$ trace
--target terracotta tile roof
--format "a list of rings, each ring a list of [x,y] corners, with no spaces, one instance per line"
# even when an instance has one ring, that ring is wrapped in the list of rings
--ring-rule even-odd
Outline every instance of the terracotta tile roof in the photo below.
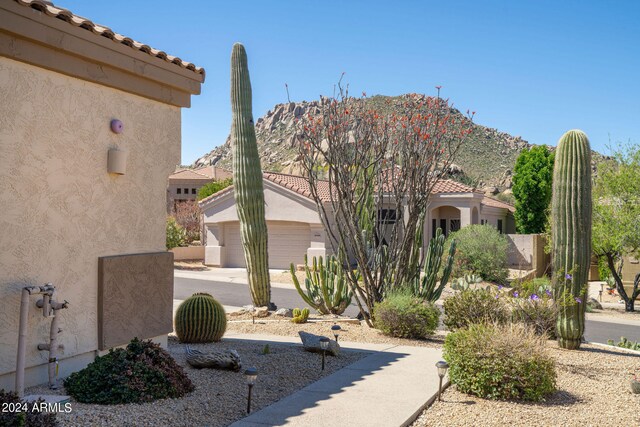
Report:
[[[224,169],[218,168],[211,166],[206,166],[201,168],[193,169],[189,168],[178,170],[168,177],[171,179],[209,180],[211,180],[216,178],[220,179],[224,179],[231,176],[231,172]]]
[[[202,180],[209,181],[213,178],[205,174],[201,173],[196,170],[188,169],[185,169],[178,171],[168,177],[170,180],[175,179]]]
[[[479,191],[475,190],[471,187],[455,181],[448,179],[444,180],[441,180],[436,183],[431,193],[433,194],[450,193],[470,193],[474,192],[479,193]]]
[[[308,198],[312,198],[311,189],[309,182],[305,177],[271,172],[267,172],[263,174],[265,178],[273,182],[291,190]],[[318,192],[322,201],[331,201],[329,182],[321,179],[318,183]]]
[[[488,196],[485,196],[482,201],[481,203],[484,205],[492,207],[503,208],[508,210],[513,213],[514,211],[515,213],[515,207],[507,203],[498,200]]]
[[[308,198],[312,198],[309,182],[305,177],[271,172],[264,172],[263,177],[268,180]],[[473,192],[481,194],[481,192],[463,184],[450,180],[440,180],[434,187],[432,194],[455,193],[466,193]],[[481,203],[487,206],[502,208],[514,212],[515,208],[508,204],[492,198],[485,195]],[[329,183],[328,181],[319,181],[318,183],[320,196],[323,202],[331,202]],[[232,190],[234,186],[230,186],[200,201],[201,205],[223,196]]]
[[[66,9],[55,6],[50,1],[40,0],[14,0],[16,3],[42,12],[48,16],[62,20],[76,27],[82,28],[95,34],[110,39],[115,42],[129,47],[165,61],[202,75],[204,81],[205,70],[192,63],[184,61],[178,57],[172,56],[160,50],[155,49],[149,46],[117,33],[105,26],[97,24],[86,18],[77,15]]]

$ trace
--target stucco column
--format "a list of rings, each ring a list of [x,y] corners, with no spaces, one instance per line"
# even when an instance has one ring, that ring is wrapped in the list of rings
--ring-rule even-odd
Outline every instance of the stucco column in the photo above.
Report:
[[[465,227],[471,224],[472,215],[471,208],[469,207],[458,207],[460,214],[461,228]]]
[[[207,238],[206,236],[207,245],[205,248],[205,256],[204,265],[224,267],[225,256],[224,235],[224,224],[206,224],[206,228]]]
[[[321,257],[326,258],[327,254],[326,246],[325,241],[325,231],[322,225],[318,224],[310,224],[310,246],[307,251],[307,256],[310,263],[313,257]]]

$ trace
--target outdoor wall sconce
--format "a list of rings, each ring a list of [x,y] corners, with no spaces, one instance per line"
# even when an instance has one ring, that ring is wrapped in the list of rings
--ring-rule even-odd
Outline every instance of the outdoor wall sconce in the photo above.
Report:
[[[127,152],[116,148],[110,148],[108,152],[108,166],[107,164],[108,173],[122,175],[124,175],[126,171]]]
[[[338,342],[338,339],[341,328],[339,325],[335,324],[331,327],[331,329],[334,335],[336,343]]]
[[[438,400],[441,401],[442,386],[442,382],[444,377],[446,374],[449,367],[448,363],[444,361],[440,361],[436,363],[437,371],[438,369],[439,383],[438,396]]]
[[[248,414],[250,413],[251,405],[251,399],[252,389],[256,381],[258,373],[257,369],[254,367],[249,367],[244,373],[248,387],[247,413]]]
[[[326,369],[325,368],[325,362],[326,350],[328,349],[330,340],[326,337],[322,337],[319,341],[320,341],[320,346],[322,350],[322,370]]]

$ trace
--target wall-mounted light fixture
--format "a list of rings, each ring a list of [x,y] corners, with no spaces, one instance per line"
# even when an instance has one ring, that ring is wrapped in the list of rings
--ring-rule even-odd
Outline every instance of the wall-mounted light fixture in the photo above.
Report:
[[[116,148],[110,148],[108,152],[108,166],[107,164],[108,173],[116,174],[120,175],[124,175],[126,171],[127,152],[123,150]]]

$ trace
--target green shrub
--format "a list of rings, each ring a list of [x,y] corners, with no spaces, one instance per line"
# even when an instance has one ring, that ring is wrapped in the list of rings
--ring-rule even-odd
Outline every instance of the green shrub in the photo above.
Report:
[[[179,225],[174,217],[168,216],[166,224],[166,246],[167,250],[177,247],[186,245],[186,233],[183,227]]]
[[[198,191],[197,199],[201,200],[209,196],[218,192],[231,185],[232,185],[232,178],[228,178],[223,180],[218,180],[210,182],[202,186]]]
[[[472,324],[485,323],[505,323],[509,321],[510,315],[508,308],[503,298],[498,297],[496,293],[480,288],[482,289],[471,289],[456,293],[452,296],[445,299],[443,304],[445,316],[444,323],[450,331],[468,327]]]
[[[547,294],[547,291],[552,292],[552,288],[550,279],[546,277],[542,277],[523,281],[514,281],[512,284],[514,291],[518,292],[520,297],[529,297],[533,295],[543,296]]]
[[[55,412],[50,413],[34,410],[34,403],[37,405],[45,401],[39,398],[36,402],[26,402],[20,399],[16,393],[12,392],[7,392],[3,389],[0,389],[0,426],[5,427],[37,427],[54,427],[58,425]]]
[[[546,353],[545,341],[530,329],[520,325],[473,325],[469,328],[448,334],[445,340],[443,356],[450,366],[449,373],[450,380],[462,392],[490,399],[499,399],[540,401],[555,391],[556,377],[554,360]]]
[[[556,339],[555,333],[558,310],[554,300],[548,294],[539,295],[535,293],[528,297],[509,298],[510,304],[512,308],[512,315],[513,321],[521,323],[531,328],[538,335],[545,336],[551,339]]]
[[[83,370],[74,373],[64,380],[64,385],[68,393],[78,401],[84,403],[110,404],[133,403],[147,402],[164,398],[178,398],[193,390],[194,386],[183,370],[168,353],[157,344],[147,341],[141,341],[136,338],[129,343],[126,349],[112,349],[104,356],[98,357]]]
[[[491,225],[470,225],[450,234],[449,239],[455,239],[457,243],[457,250],[452,273],[452,277],[461,277],[467,274],[475,274],[481,276],[484,280],[499,283],[506,283],[508,272],[506,267],[508,243],[506,237]]]
[[[385,300],[375,306],[374,312],[375,326],[379,329],[386,335],[403,338],[426,338],[434,333],[437,327],[440,314],[440,310],[431,303],[422,301],[407,293],[395,293],[387,296]]]

